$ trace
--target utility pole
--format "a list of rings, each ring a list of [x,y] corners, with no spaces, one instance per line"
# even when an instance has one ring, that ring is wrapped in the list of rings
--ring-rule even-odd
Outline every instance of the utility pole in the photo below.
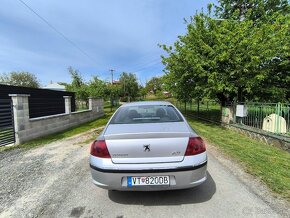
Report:
[[[113,85],[113,75],[115,70],[113,69],[108,70],[112,73],[111,74],[112,81],[111,81]]]

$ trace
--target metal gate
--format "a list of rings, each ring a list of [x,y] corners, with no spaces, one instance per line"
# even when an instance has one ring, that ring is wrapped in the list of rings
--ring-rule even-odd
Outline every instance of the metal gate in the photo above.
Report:
[[[13,144],[15,141],[15,134],[14,127],[13,112],[12,103],[11,99],[0,99],[0,147],[3,146],[10,144]]]

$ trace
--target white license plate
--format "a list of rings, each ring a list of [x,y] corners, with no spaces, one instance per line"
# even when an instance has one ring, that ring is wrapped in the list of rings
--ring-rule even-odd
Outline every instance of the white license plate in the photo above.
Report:
[[[143,177],[127,177],[127,185],[128,187],[137,186],[142,186],[159,185],[170,185],[170,183],[169,176],[147,176]]]

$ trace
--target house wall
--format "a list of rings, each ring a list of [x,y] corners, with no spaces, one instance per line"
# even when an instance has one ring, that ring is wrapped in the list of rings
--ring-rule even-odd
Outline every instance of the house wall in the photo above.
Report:
[[[78,112],[71,112],[71,96],[64,96],[65,102],[65,113],[61,114],[42,117],[34,118],[29,118],[29,105],[28,101],[29,95],[11,94],[13,105],[14,120],[15,134],[15,144],[20,144],[36,138],[37,138],[55,133],[60,132],[79,125],[96,119],[104,115],[103,106],[103,99],[89,98],[89,110],[82,111]]]

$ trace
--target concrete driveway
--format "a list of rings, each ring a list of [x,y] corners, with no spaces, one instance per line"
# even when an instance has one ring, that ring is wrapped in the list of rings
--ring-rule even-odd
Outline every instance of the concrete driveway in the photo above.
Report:
[[[271,195],[265,187],[238,167],[238,165],[227,159],[212,146],[208,146],[209,155],[208,172],[208,179],[204,184],[193,189],[167,192],[122,192],[102,190],[92,184],[88,163],[89,145],[86,140],[91,137],[92,131],[86,133],[27,151],[15,150],[0,153],[0,217],[112,217],[116,218],[127,217],[290,217],[288,203]]]

